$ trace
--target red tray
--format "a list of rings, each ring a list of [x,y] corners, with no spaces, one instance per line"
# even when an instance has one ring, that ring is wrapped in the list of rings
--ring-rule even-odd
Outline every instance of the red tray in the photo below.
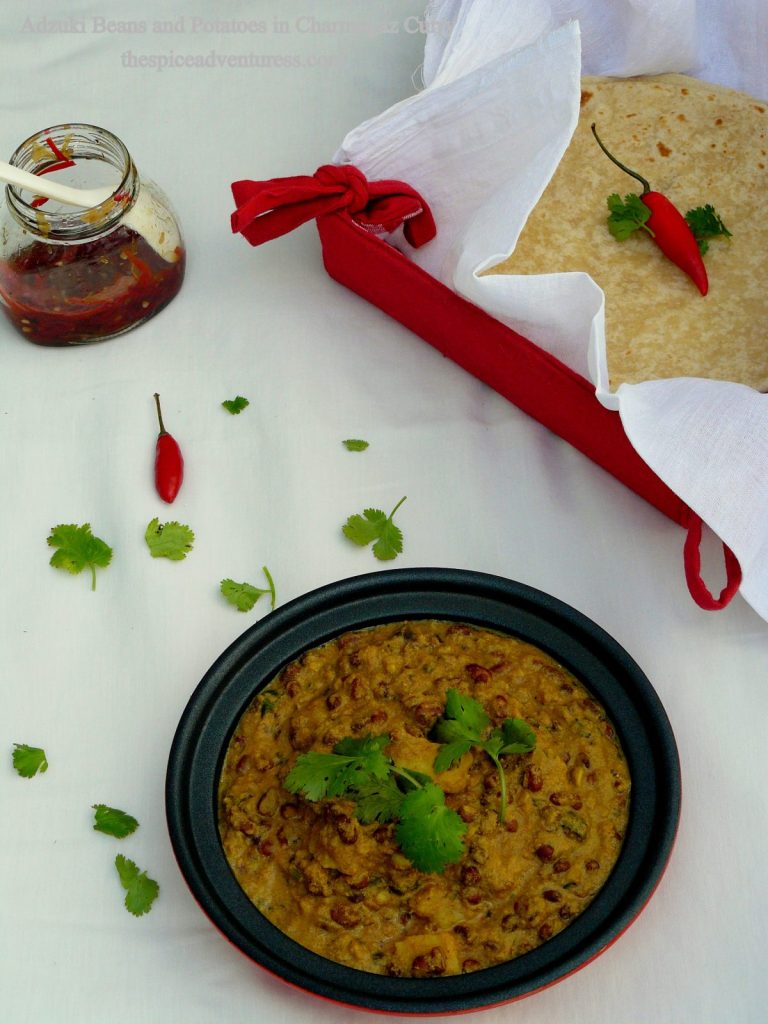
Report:
[[[688,587],[696,603],[707,609],[723,608],[738,590],[742,575],[734,555],[724,546],[727,583],[719,596],[714,598],[700,577],[701,519],[648,467],[628,441],[618,414],[604,408],[596,398],[593,384],[545,351],[436,280],[379,236],[402,223],[408,240],[416,246],[429,240],[436,231],[426,202],[403,182],[369,182],[355,167],[321,167],[314,176],[302,176],[259,182],[243,181],[232,184],[237,207],[231,225],[253,244],[261,244],[309,219],[316,218],[326,270],[331,277],[385,312],[582,452],[687,531],[683,560]]]

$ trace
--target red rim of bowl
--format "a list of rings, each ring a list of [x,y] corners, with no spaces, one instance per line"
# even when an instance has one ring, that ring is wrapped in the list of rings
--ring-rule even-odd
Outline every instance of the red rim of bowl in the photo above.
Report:
[[[203,911],[230,942],[270,973],[312,994],[356,1008],[403,1015],[429,1015],[464,1012],[509,1002],[548,987],[589,963],[623,933],[649,901],[669,860],[679,822],[681,791],[679,760],[672,728],[656,692],[638,665],[612,637],[580,612],[543,592],[498,576],[457,569],[419,568],[366,574],[321,587],[279,608],[246,631],[217,659],[196,688],[181,717],[170,752],[166,780],[166,812],[171,841],[182,874]],[[298,655],[352,629],[421,617],[473,623],[517,636],[542,648],[582,681],[606,710],[621,740],[633,782],[629,821],[620,857],[608,880],[589,906],[563,930],[539,947],[507,963],[468,974],[429,979],[392,978],[352,969],[325,959],[294,942],[262,916],[238,885],[224,855],[218,832],[216,791],[225,750],[241,715],[255,695]]]

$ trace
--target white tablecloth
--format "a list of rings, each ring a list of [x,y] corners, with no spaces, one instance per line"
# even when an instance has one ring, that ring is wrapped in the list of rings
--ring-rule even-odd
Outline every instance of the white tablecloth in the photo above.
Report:
[[[483,1020],[591,1024],[643,1021],[756,1024],[765,1019],[766,859],[768,848],[765,810],[768,628],[739,597],[723,613],[705,613],[692,604],[682,577],[682,532],[601,470],[415,337],[326,277],[312,225],[256,251],[229,232],[231,180],[310,172],[330,158],[347,129],[410,93],[423,50],[418,0],[381,0],[375,4],[268,0],[221,4],[81,2],[64,9],[36,0],[0,13],[1,157],[37,128],[71,119],[101,124],[123,138],[142,170],[170,193],[184,226],[190,263],[182,294],[142,329],[102,345],[70,350],[41,349],[0,323],[0,537],[0,762],[0,1021],[129,1024],[352,1021],[358,1014],[319,1002],[267,976],[224,941],[198,909],[177,869],[165,827],[163,788],[168,747],[186,700],[209,665],[240,632],[268,611],[263,601],[247,616],[226,605],[217,590],[223,576],[259,582],[261,565],[271,568],[281,603],[326,583],[383,567],[340,535],[346,516],[372,505],[389,511],[403,494],[404,553],[390,567],[446,565],[497,573],[546,590],[592,617],[623,644],[649,675],[667,709],[680,745],[685,797],[677,847],[657,895],[627,934],[587,969],[529,1000],[485,1013]],[[97,584],[50,569],[46,536],[60,522],[88,523],[116,552]],[[167,425],[184,447],[188,477],[174,506],[164,506],[153,492],[154,390],[162,394]],[[148,915],[136,920],[125,911],[113,864],[119,850],[160,882],[160,897]],[[149,558],[142,533],[153,516],[189,523],[197,534],[194,550],[181,564]],[[140,830],[120,845],[90,828],[95,802],[121,807],[140,819]],[[51,766],[44,776],[21,780],[10,765],[13,743],[45,746]],[[230,66],[220,57],[286,55],[286,67]],[[219,404],[239,393],[251,400],[246,412],[231,418]],[[351,436],[371,441],[366,453],[348,453],[340,442]],[[705,568],[716,590],[720,567],[705,554]],[[190,56],[208,60],[202,67],[176,67]]]

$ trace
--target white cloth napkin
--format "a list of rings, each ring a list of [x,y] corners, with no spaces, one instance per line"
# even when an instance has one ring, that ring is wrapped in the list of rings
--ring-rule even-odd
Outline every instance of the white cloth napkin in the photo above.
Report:
[[[616,411],[632,444],[649,465],[735,553],[743,570],[742,595],[765,620],[768,614],[768,397],[731,382],[679,379],[622,386],[613,394],[606,385],[604,293],[588,275],[579,273],[532,276],[479,275],[511,254],[528,216],[549,181],[571,137],[577,121],[580,74],[634,75],[679,71],[768,97],[768,7],[759,0],[738,0],[726,8],[715,0],[511,0],[435,0],[427,9],[423,90],[348,133],[334,159],[355,164],[371,178],[397,178],[407,181],[427,197],[438,224],[437,239],[415,252],[397,237],[390,239],[428,272],[594,381],[598,400]]]

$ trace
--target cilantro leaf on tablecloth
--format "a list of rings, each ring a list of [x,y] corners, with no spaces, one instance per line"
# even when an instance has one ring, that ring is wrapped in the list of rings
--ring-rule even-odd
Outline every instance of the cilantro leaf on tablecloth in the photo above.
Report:
[[[26,744],[15,744],[12,756],[13,765],[18,774],[25,778],[31,778],[46,771],[49,766],[45,752],[42,748],[33,747]]]
[[[238,583],[228,578],[221,581],[220,586],[220,591],[227,601],[242,612],[250,611],[262,595],[269,594],[271,607],[275,608],[276,594],[275,584],[267,567],[263,565],[262,569],[268,584],[267,588],[258,588],[247,582]]]
[[[52,529],[47,541],[48,545],[57,549],[50,559],[50,565],[73,574],[78,574],[86,568],[91,570],[92,590],[96,590],[96,567],[103,568],[109,565],[113,554],[112,548],[99,538],[92,535],[90,524],[86,523],[79,526],[75,524],[60,524]]]
[[[429,783],[422,788],[413,790],[405,795],[400,806],[399,823],[396,829],[396,838],[404,855],[421,871],[442,873],[447,865],[458,861],[464,853],[463,836],[467,829],[467,825],[458,814],[446,805],[444,792],[436,783]]]
[[[159,884],[147,876],[146,871],[141,871],[133,861],[118,853],[115,859],[115,864],[121,884],[126,891],[124,903],[129,912],[136,916],[140,916],[148,912],[159,893]]]
[[[163,557],[173,560],[180,560],[184,559],[193,546],[195,535],[189,526],[173,521],[166,523],[160,523],[157,517],[149,523],[145,532],[145,539],[153,558]]]
[[[232,415],[237,415],[242,411],[250,404],[247,398],[238,395],[234,399],[226,400],[221,403],[223,407]]]
[[[392,560],[402,551],[403,543],[402,531],[393,523],[393,516],[407,498],[403,497],[388,516],[379,509],[365,509],[362,515],[357,514],[350,516],[342,528],[344,535],[355,544],[363,546],[373,542],[373,553],[378,560]]]
[[[132,816],[121,810],[102,804],[93,805],[94,815],[94,822],[93,829],[116,838],[122,839],[135,832],[140,823]]]
[[[361,439],[347,439],[342,442],[348,451],[355,452],[361,452],[365,450],[369,447],[369,442]]]

